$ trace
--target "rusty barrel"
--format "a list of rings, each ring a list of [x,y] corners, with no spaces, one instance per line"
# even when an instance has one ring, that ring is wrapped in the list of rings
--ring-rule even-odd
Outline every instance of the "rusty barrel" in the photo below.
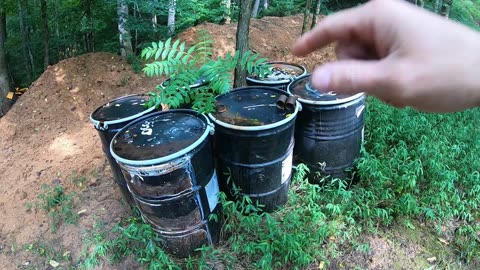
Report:
[[[141,118],[124,127],[113,139],[110,147],[112,155],[119,164],[127,180],[127,184],[145,222],[151,225],[163,241],[165,250],[171,254],[180,257],[187,257],[204,244],[212,245],[218,242],[220,229],[221,207],[218,203],[219,188],[213,160],[211,138],[213,131],[213,126],[207,117],[194,111],[181,109],[158,112]],[[209,219],[211,214],[215,214],[218,219]]]

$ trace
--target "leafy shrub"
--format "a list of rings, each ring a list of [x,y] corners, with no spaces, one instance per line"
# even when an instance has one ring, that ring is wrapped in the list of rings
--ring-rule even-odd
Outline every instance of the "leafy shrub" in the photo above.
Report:
[[[157,86],[156,91],[150,93],[151,97],[147,105],[158,107],[162,102],[172,108],[176,108],[182,104],[193,102],[192,108],[200,112],[208,113],[215,111],[215,96],[226,92],[230,90],[232,82],[231,73],[235,68],[238,63],[251,74],[258,74],[262,77],[269,72],[269,66],[265,64],[267,58],[260,58],[258,54],[254,54],[250,51],[246,52],[241,59],[238,50],[233,56],[229,53],[223,58],[213,59],[213,41],[208,32],[202,31],[199,42],[187,49],[185,42],[178,40],[174,42],[170,39],[164,42],[152,43],[151,47],[145,48],[142,52],[141,56],[147,60],[151,59],[155,62],[145,64],[144,72],[149,76],[154,76],[170,75],[170,83]],[[191,88],[190,86],[201,81],[200,87]]]

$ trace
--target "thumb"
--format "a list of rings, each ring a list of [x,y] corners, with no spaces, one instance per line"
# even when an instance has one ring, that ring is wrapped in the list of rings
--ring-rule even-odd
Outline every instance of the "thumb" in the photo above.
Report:
[[[351,94],[361,92],[372,92],[379,88],[383,88],[384,84],[386,81],[386,70],[380,61],[354,60],[340,60],[342,61],[333,62],[317,67],[311,77],[311,84],[317,89],[321,89],[333,91],[341,93]]]

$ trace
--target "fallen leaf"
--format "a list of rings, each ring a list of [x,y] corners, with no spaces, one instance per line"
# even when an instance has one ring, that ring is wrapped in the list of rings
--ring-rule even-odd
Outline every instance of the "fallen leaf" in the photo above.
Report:
[[[437,259],[435,256],[433,257],[427,258],[427,261],[430,263],[432,263],[436,261]]]
[[[83,209],[81,210],[76,214],[80,215],[87,212],[87,209]]]
[[[62,256],[65,258],[66,257],[70,256],[71,251],[70,253],[70,251],[65,251],[67,252],[64,252]]]
[[[49,263],[51,266],[55,268],[59,266],[59,263],[53,260],[50,260]]]
[[[442,243],[446,245],[450,244],[449,243],[447,240],[440,238],[437,239]]]
[[[321,261],[319,265],[319,269],[324,269],[325,267],[325,262],[323,261]]]

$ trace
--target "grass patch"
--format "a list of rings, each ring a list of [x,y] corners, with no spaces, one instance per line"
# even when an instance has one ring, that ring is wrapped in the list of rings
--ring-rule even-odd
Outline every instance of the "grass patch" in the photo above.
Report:
[[[76,267],[72,265],[71,261],[72,259],[71,255],[69,251],[63,251],[56,247],[44,243],[39,241],[32,242],[34,243],[27,244],[23,246],[24,251],[28,252],[34,256],[40,258],[42,265],[46,269],[53,269],[51,268],[60,269],[76,269]],[[32,265],[32,269],[38,269],[37,266]]]
[[[450,18],[454,20],[462,23],[480,32],[480,0],[457,0],[453,2],[450,13]]]
[[[48,215],[50,219],[50,223],[52,232],[56,232],[58,226],[64,223],[73,224],[77,224],[78,220],[78,214],[73,211],[74,207],[74,198],[77,194],[73,192],[69,193],[68,194],[60,184],[51,186],[47,184],[41,184],[42,192],[37,196],[38,200],[36,207],[43,210]]]

